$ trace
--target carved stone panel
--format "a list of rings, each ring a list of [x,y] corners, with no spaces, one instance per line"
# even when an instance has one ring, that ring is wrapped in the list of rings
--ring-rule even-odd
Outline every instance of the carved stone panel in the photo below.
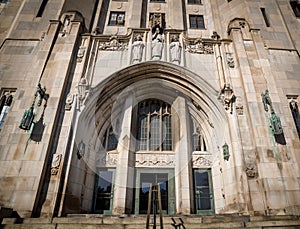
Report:
[[[187,46],[186,47],[186,51],[191,53],[200,54],[212,54],[214,53],[213,48],[213,44],[211,43],[205,42],[201,39],[197,39],[193,42],[188,42]]]
[[[196,155],[192,155],[192,166],[193,168],[210,167],[212,166],[212,162],[211,155],[202,155],[194,154]]]
[[[136,161],[135,166],[138,167],[174,167],[175,163],[173,154],[136,154]]]
[[[110,51],[122,51],[128,48],[128,42],[125,43],[121,41],[120,40],[117,36],[111,36],[108,41],[103,41],[99,42],[99,50]]]
[[[58,172],[60,165],[62,157],[62,154],[54,154],[53,157],[51,165],[51,175],[57,175],[58,173]]]

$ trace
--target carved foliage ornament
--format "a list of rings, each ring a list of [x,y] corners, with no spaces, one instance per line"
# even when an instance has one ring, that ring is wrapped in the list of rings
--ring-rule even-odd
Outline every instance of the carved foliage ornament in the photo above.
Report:
[[[137,154],[136,157],[136,167],[172,167],[175,165],[174,162],[174,155],[168,155],[150,154]]]
[[[214,53],[213,49],[213,45],[207,42],[205,42],[200,38],[201,39],[196,39],[193,43],[189,43],[186,47],[186,51],[191,53],[200,54],[212,54]]]

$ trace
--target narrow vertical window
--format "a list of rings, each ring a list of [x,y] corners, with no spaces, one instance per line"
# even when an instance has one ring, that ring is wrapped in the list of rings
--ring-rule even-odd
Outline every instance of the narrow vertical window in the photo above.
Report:
[[[265,22],[265,25],[268,27],[270,27],[270,23],[268,18],[266,12],[265,8],[260,8]]]
[[[140,27],[142,28],[146,28],[147,17],[147,13],[148,1],[146,0],[142,0],[142,4],[141,15],[141,23]]]
[[[44,11],[48,2],[48,0],[42,0],[42,2],[40,6],[39,10],[36,16],[37,17],[42,17]]]
[[[112,126],[109,126],[111,127],[107,129],[103,137],[102,143],[103,147],[105,150],[106,151],[116,150],[118,145],[118,139],[113,130]]]
[[[15,92],[14,90],[3,90],[2,95],[0,99],[0,131],[2,130],[4,123],[6,119],[7,115],[9,111],[13,100],[13,96]]]
[[[290,108],[293,118],[296,128],[298,135],[299,139],[300,137],[300,120],[299,109],[298,104],[296,100],[292,99],[290,103]]]
[[[102,169],[97,172],[95,184],[94,196],[94,212],[96,213],[107,214],[111,214],[112,210],[113,202],[113,192],[114,172],[116,172],[112,169]]]

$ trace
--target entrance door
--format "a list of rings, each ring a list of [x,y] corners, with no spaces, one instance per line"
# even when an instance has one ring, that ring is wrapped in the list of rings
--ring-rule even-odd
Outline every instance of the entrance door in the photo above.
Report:
[[[140,193],[139,200],[140,198],[139,207],[139,214],[147,214],[148,204],[150,186],[152,183],[152,186],[159,184],[160,188],[161,194],[162,209],[164,214],[167,214],[168,210],[168,174],[166,173],[160,173],[162,174],[156,173],[141,173],[140,180]],[[151,209],[151,214],[153,213],[153,209]]]
[[[211,171],[207,169],[198,169],[194,170],[194,192],[196,213],[213,213],[214,209],[213,208],[213,199],[212,188],[211,175]]]
[[[162,211],[163,214],[174,214],[175,208],[175,198],[174,179],[173,170],[171,173],[167,170],[163,170],[159,171],[159,169],[154,171],[149,169],[142,169],[137,171],[137,177],[136,184],[137,186],[135,196],[136,201],[135,202],[135,214],[147,214],[150,186],[152,183],[152,186],[159,184],[161,193]],[[153,209],[151,209],[151,214],[153,213]]]
[[[105,170],[102,170],[98,171],[98,173],[96,177],[95,188],[94,212],[104,214],[110,214],[112,213],[113,193],[113,187],[114,171],[109,169]]]

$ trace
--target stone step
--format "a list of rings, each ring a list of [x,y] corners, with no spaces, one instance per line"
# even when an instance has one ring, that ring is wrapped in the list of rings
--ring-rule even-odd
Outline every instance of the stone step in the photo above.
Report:
[[[95,228],[102,229],[138,229],[145,228],[146,222],[146,215],[115,216],[82,214],[78,215],[68,215],[68,217],[42,218],[4,218],[0,227],[0,228],[11,229],[11,228],[18,229],[69,229],[91,229]],[[264,229],[271,228],[278,229],[282,228],[289,229],[300,228],[300,221],[298,216],[287,216],[283,215],[277,216],[243,216],[221,215],[206,216],[184,215],[178,216],[163,216],[164,229],[169,229],[176,228],[171,225],[175,222],[180,224],[180,217],[184,223],[185,228],[189,229],[208,228],[212,229],[217,228],[239,228]],[[150,222],[150,228],[153,228],[153,218],[151,215]],[[159,229],[159,217],[157,217],[156,224]]]

